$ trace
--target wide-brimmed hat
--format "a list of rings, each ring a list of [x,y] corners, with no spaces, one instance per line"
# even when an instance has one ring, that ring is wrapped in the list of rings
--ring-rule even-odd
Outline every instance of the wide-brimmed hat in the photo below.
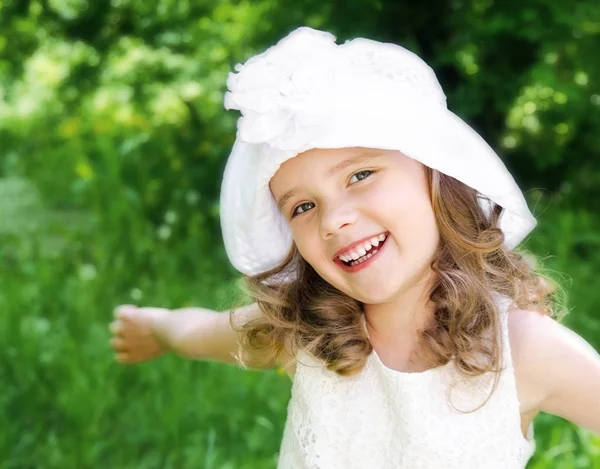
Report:
[[[447,108],[446,97],[433,70],[414,53],[398,45],[358,37],[338,45],[333,34],[301,26],[264,52],[235,67],[227,81],[229,91],[225,94],[225,108],[241,110],[234,146],[225,167],[220,198],[221,225],[225,248],[232,265],[243,274],[255,275],[273,268],[284,260],[293,243],[289,225],[279,209],[269,187],[270,180],[282,163],[309,149],[360,147],[396,150],[477,190],[480,194],[504,208],[500,221],[507,245],[513,248],[537,225],[518,185],[497,154],[475,130]],[[489,209],[489,203],[482,199],[483,208]]]

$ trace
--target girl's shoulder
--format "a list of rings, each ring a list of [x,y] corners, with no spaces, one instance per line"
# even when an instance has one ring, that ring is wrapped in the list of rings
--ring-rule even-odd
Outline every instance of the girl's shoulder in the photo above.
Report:
[[[590,409],[597,407],[597,396],[600,391],[600,356],[596,350],[580,336],[551,317],[537,312],[513,307],[508,310],[508,327],[510,347],[522,412],[541,411],[559,416],[580,426],[600,431],[600,413],[590,413]]]
[[[515,306],[507,309],[507,322],[510,348],[518,396],[521,404],[521,413],[538,412],[548,392],[536,376],[551,371],[545,369],[543,361],[540,360],[539,349],[534,351],[536,341],[540,339],[540,332],[548,327],[548,321],[554,321],[549,317],[535,311],[524,310]]]

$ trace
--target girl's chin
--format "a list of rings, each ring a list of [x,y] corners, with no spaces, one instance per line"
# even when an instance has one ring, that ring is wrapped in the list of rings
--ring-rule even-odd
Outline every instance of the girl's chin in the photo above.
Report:
[[[376,282],[372,285],[355,285],[349,286],[345,289],[338,288],[356,300],[366,304],[379,304],[392,301],[401,292],[405,290],[405,285],[402,283],[391,284],[391,282],[384,284],[381,282]]]

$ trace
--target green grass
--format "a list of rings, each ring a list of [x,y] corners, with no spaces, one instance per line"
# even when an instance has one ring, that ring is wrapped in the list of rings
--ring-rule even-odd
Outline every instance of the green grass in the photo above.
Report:
[[[6,353],[0,363],[0,371],[4,385],[0,397],[4,411],[1,417],[0,468],[123,468],[274,467],[290,388],[289,378],[272,371],[264,373],[242,370],[227,364],[188,361],[172,355],[139,365],[123,365],[116,362],[108,341],[110,337],[108,328],[114,306],[123,303],[151,304],[174,308],[194,303],[218,308],[229,295],[232,283],[199,272],[178,274],[178,258],[183,258],[189,246],[181,245],[179,254],[147,239],[147,248],[152,247],[155,257],[146,271],[128,268],[126,259],[140,247],[116,243],[112,252],[100,233],[96,233],[77,249],[74,236],[58,257],[48,257],[42,248],[28,248],[24,241],[12,262],[7,251],[2,266],[3,289],[0,304],[5,320],[0,323],[0,332]],[[88,257],[90,252],[103,253],[95,259]]]

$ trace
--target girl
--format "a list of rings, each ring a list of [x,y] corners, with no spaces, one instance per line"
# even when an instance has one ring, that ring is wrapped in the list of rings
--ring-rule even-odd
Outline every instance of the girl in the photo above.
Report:
[[[200,309],[172,311],[126,305],[117,308],[111,343],[122,363],[136,363],[172,349],[183,356],[226,361],[259,368],[281,365],[294,380],[279,458],[279,468],[524,468],[535,449],[532,421],[540,411],[551,413],[600,434],[600,357],[586,342],[552,318],[557,316],[556,287],[536,272],[530,258],[515,248],[536,225],[518,186],[496,154],[480,136],[446,107],[446,98],[433,71],[418,56],[399,46],[358,38],[338,46],[330,33],[300,27],[263,53],[253,57],[230,74],[224,107],[241,110],[236,141],[224,174],[221,198],[221,220],[225,247],[232,264],[245,276],[247,290],[257,302],[226,314]]]

